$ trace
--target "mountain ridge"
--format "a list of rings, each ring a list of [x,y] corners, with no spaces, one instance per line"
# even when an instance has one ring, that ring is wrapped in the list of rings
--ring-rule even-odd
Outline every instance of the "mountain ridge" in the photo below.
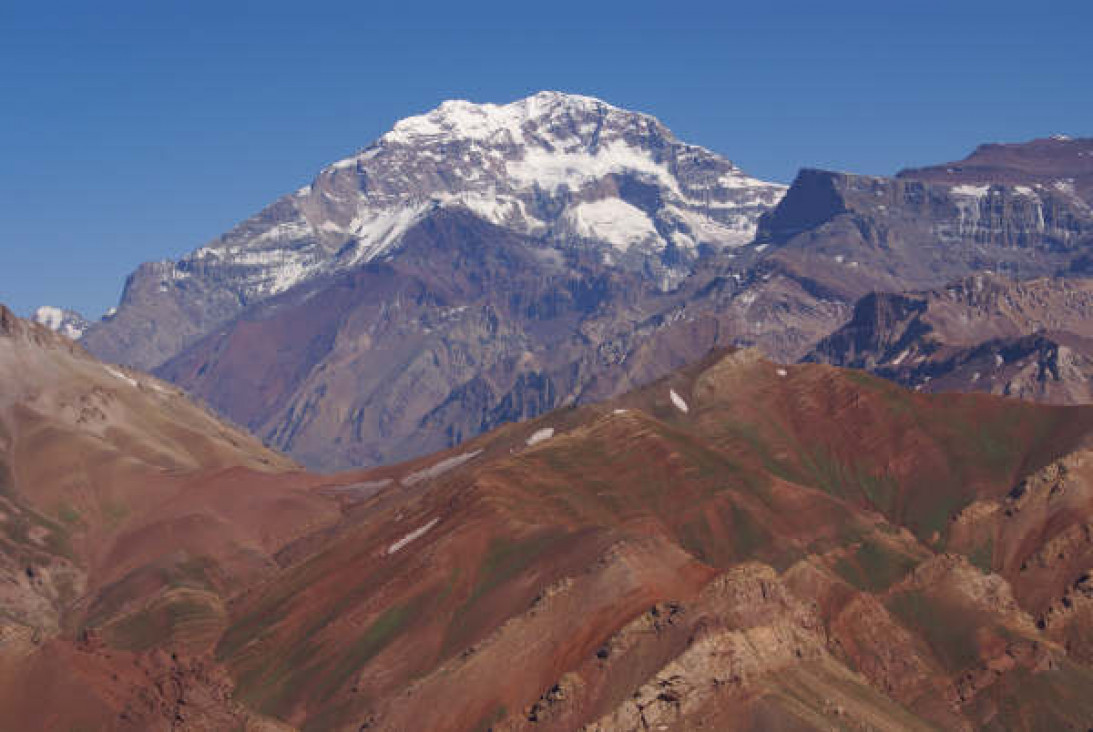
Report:
[[[555,410],[409,462],[327,476],[308,475],[281,458],[259,470],[230,464],[248,455],[274,457],[252,441],[224,445],[228,463],[207,452],[167,473],[145,472],[146,443],[114,437],[110,450],[94,438],[89,484],[36,479],[33,471],[53,466],[57,440],[28,439],[26,406],[54,425],[67,418],[60,393],[108,393],[168,425],[187,421],[190,411],[166,402],[150,377],[94,362],[71,340],[1,312],[0,337],[0,369],[26,383],[0,411],[0,573],[0,717],[22,728],[50,724],[123,729],[464,729],[635,730],[653,727],[744,729],[864,726],[897,729],[1080,724],[1091,713],[1093,647],[1084,631],[1093,616],[1089,583],[1093,407],[1051,407],[984,395],[920,395],[866,374],[819,364],[777,365],[753,349],[722,349],[613,400]],[[6,357],[15,351],[76,372],[60,381],[45,367],[10,369]],[[71,423],[60,440],[69,450],[100,428],[96,418]],[[180,445],[178,433],[141,432],[169,455]],[[12,609],[43,607],[57,608],[56,624]],[[66,525],[74,551],[47,539]],[[75,520],[57,498],[80,502]],[[20,531],[12,516],[33,520],[33,530]]]

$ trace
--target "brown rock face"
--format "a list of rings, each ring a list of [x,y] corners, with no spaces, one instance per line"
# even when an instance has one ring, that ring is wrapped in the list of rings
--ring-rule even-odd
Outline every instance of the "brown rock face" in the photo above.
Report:
[[[863,369],[923,391],[980,391],[1058,404],[1077,404],[1093,402],[1093,280],[1052,278],[1019,282],[996,276],[977,275],[936,290],[898,294],[871,294],[860,300],[849,323],[821,341],[805,360]]]
[[[1020,144],[990,144],[981,146],[963,160],[929,167],[905,170],[898,177],[926,181],[964,184],[995,183],[1010,185],[1056,185],[1061,184],[1061,188],[1073,190],[1085,203],[1093,205],[1093,139],[1057,136]]]

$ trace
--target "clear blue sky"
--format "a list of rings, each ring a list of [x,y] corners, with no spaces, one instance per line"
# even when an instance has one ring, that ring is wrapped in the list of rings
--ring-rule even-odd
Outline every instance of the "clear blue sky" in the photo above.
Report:
[[[49,2],[3,2],[0,20],[0,299],[24,314],[43,303],[77,308],[94,317],[116,302],[126,274],[142,261],[177,256],[200,245],[285,192],[306,184],[322,165],[363,147],[402,117],[429,109],[448,97],[503,103],[544,88],[584,93],[658,116],[682,138],[723,153],[755,176],[787,181],[806,164],[886,175],[904,166],[960,158],[979,142],[1020,140],[1055,133],[1093,135],[1093,2],[930,1],[810,2],[512,2],[254,2]]]

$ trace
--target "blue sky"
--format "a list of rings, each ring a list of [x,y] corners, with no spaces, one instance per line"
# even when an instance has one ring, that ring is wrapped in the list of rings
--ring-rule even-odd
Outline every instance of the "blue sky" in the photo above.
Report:
[[[177,256],[204,243],[279,196],[306,183],[325,164],[366,145],[399,118],[430,109],[448,97],[504,103],[541,89],[581,92],[658,116],[682,138],[718,151],[759,177],[789,181],[799,167],[811,165],[886,175],[904,166],[960,158],[980,142],[1021,140],[1050,134],[1093,135],[1093,2],[792,2],[470,2],[146,2],[43,2],[2,3],[0,24],[0,299],[24,314],[43,303],[73,307],[95,317],[116,302],[126,275],[141,261]]]

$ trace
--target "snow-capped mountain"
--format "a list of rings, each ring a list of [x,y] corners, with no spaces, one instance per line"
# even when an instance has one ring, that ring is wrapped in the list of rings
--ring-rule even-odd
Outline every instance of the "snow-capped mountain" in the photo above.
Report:
[[[89,321],[77,312],[52,306],[41,306],[33,313],[33,320],[38,323],[73,340],[79,339],[86,331],[90,325]]]
[[[447,102],[431,113],[404,120],[360,153],[325,168],[313,181],[181,260],[144,264],[129,278],[117,313],[92,326],[80,341],[93,354],[108,361],[151,369],[307,465],[328,469],[390,463],[452,445],[506,422],[533,417],[561,404],[589,402],[644,384],[723,345],[757,346],[780,361],[797,360],[851,316],[853,303],[869,292],[931,289],[988,269],[1021,278],[1093,272],[1093,219],[1086,196],[1092,140],[1046,141],[982,148],[964,161],[887,178],[804,169],[789,189],[753,179],[708,150],[680,142],[657,120],[585,97],[545,93],[502,106]]]
[[[702,245],[720,249],[746,244],[753,237],[758,216],[779,201],[786,187],[748,177],[730,162],[705,149],[680,142],[659,121],[647,115],[623,110],[589,97],[543,92],[504,106],[450,100],[427,114],[402,120],[364,151],[326,167],[315,181],[181,262],[175,270],[184,278],[195,260],[246,269],[243,290],[249,299],[280,292],[320,270],[354,265],[391,252],[407,228],[437,206],[463,206],[489,222],[541,238],[550,246],[583,246],[596,249],[608,261],[651,266],[668,280],[685,272]]]
[[[751,242],[759,216],[780,201],[786,186],[751,178],[727,160],[703,148],[681,142],[654,117],[618,108],[591,97],[545,92],[502,106],[450,100],[424,115],[404,119],[367,148],[322,170],[311,184],[284,197],[214,241],[178,261],[146,264],[128,282],[115,322],[146,335],[121,348],[97,343],[103,356],[146,368],[156,366],[198,335],[249,305],[311,279],[397,253],[404,232],[437,208],[465,208],[489,222],[529,237],[548,257],[572,249],[586,251],[609,266],[644,272],[663,290],[677,286],[703,252],[729,249]],[[160,319],[180,314],[178,326],[166,330],[143,323],[151,314]]]

